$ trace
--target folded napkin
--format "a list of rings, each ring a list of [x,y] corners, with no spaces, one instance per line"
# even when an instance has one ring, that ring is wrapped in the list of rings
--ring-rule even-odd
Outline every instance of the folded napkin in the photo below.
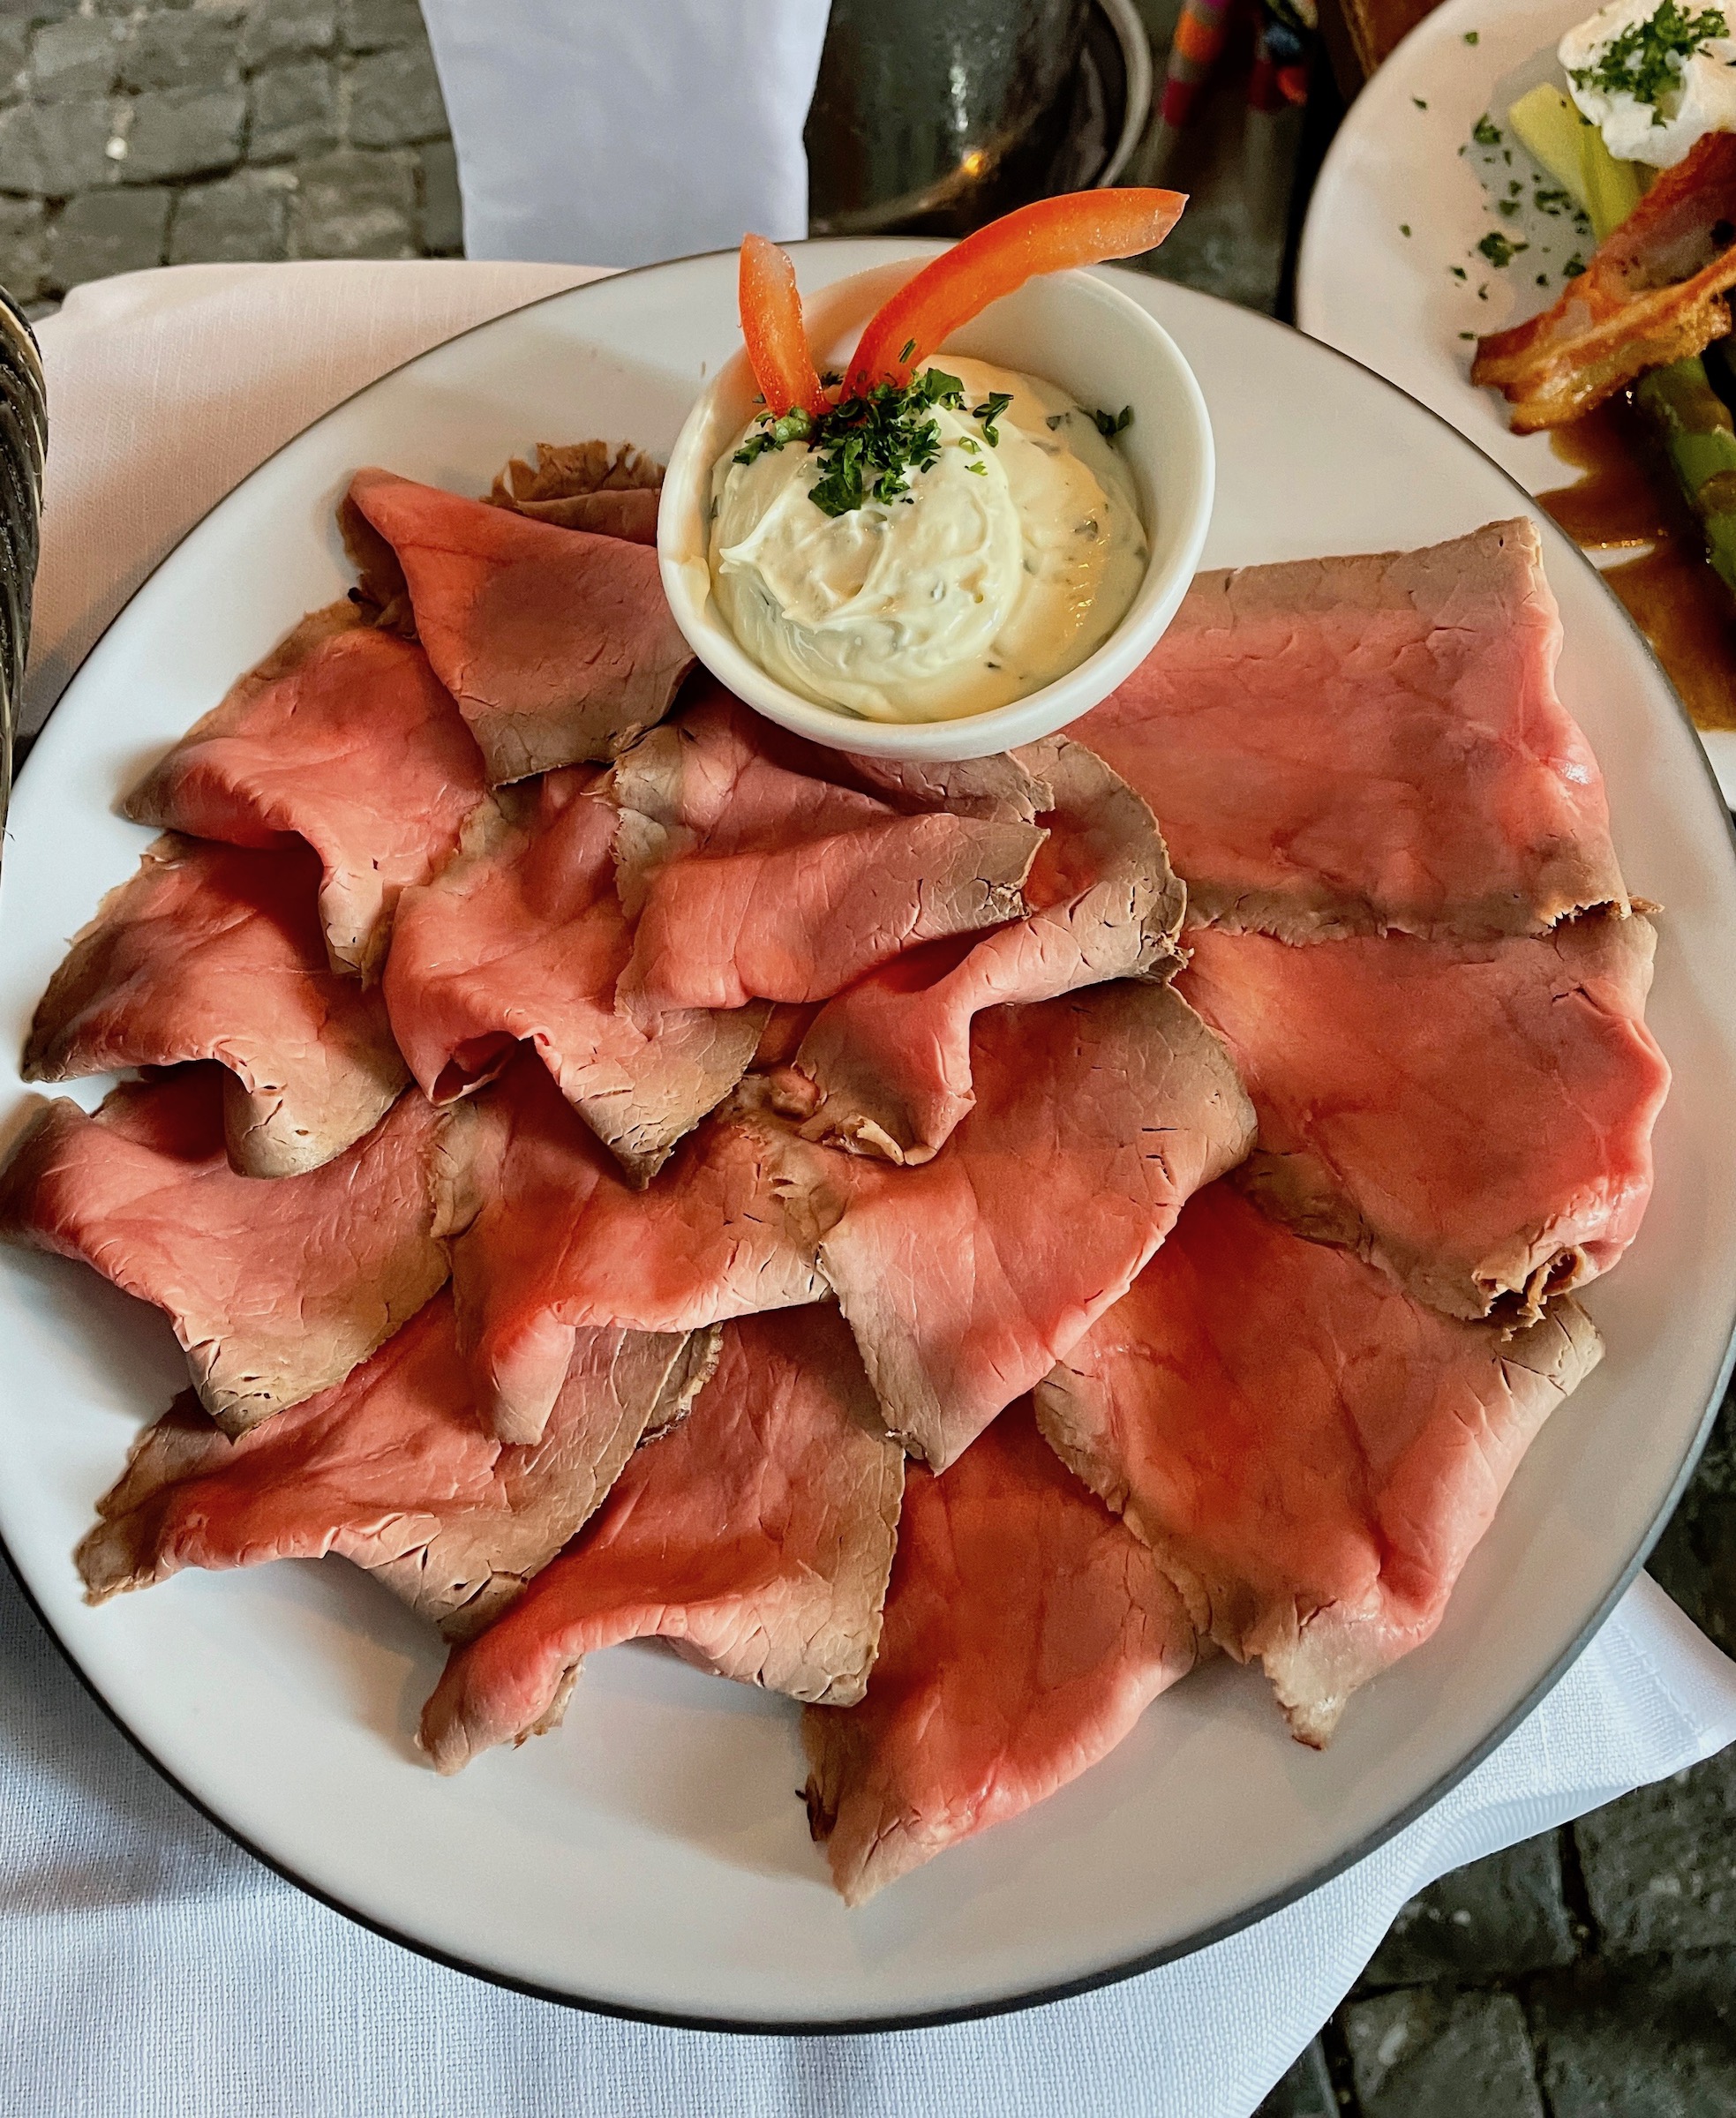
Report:
[[[452,127],[464,202],[465,246],[470,258],[563,259],[630,267],[738,244],[749,229],[779,240],[807,235],[808,170],[802,135],[830,9],[827,0],[422,0]]]
[[[1341,1999],[1404,1900],[1440,1874],[1688,1766],[1736,1739],[1736,1670],[1643,1578],[1548,1699],[1474,1772],[1379,1851],[1294,1905],[1207,1950],[1091,1996],[980,2024],[885,2037],[755,2039],[651,2030],[532,2002],[428,1964],[325,1910],[240,1851],[158,1780],[79,1687],[8,1578],[0,1574],[0,1985],[9,2035],[0,2039],[0,2109],[10,2118],[1244,2118]],[[447,334],[588,274],[545,267],[365,264],[177,268],[80,289],[41,331],[51,394],[50,475],[32,702],[38,723],[90,642],[149,567],[225,489],[328,404]]]

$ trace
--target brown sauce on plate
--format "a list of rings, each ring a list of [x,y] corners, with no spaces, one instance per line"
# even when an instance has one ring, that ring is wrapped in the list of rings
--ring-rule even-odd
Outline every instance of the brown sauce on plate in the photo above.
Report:
[[[1676,484],[1668,463],[1649,445],[1639,413],[1624,399],[1616,399],[1551,435],[1552,451],[1584,473],[1576,484],[1538,495],[1540,502],[1581,547],[1596,552],[1643,547],[1643,555],[1609,568],[1602,576],[1632,616],[1668,672],[1698,727],[1736,730],[1736,600],[1710,567],[1696,522]]]

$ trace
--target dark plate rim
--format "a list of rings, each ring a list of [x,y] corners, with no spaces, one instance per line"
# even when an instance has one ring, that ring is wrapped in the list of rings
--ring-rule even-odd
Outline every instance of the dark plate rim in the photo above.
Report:
[[[1673,1513],[1699,1461],[1736,1366],[1736,1296],[1732,1291],[1730,1322],[1714,1387],[1666,1498],[1603,1599],[1565,1651],[1492,1731],[1419,1796],[1341,1855],[1301,1879],[1184,1939],[1068,1979],[949,2008],[881,2015],[785,2020],[664,2010],[619,2002],[526,1980],[434,1946],[372,1916],[314,1883],[267,1851],[199,1797],[149,1748],[104,1696],[42,1610],[4,1537],[0,1552],[21,1594],[80,1686],[139,1755],[199,1814],[274,1874],[363,1929],[432,1963],[502,1989],[582,2012],[657,2028],[758,2037],[833,2037],[932,2030],[1045,2007],[1106,1988],[1192,1955],[1289,1906],[1358,1864],[1430,1809],[1488,1757],[1553,1690],[1597,1634],[1642,1568]],[[439,349],[551,302],[569,299],[592,286],[732,252],[714,250],[627,269],[524,302],[429,346],[349,394],[262,459],[248,477],[291,447],[314,425]],[[41,725],[45,727],[91,656],[180,545],[229,497],[226,492],[181,534],[82,656]],[[1446,429],[1461,446],[1483,455],[1451,423],[1352,357],[1321,340],[1306,338],[1311,348],[1364,374]],[[812,238],[792,248],[806,250],[875,243],[931,254],[947,246],[931,238],[869,236]],[[1658,667],[1680,722],[1694,735],[1692,719],[1638,627],[1611,590],[1604,591],[1644,654]],[[1695,735],[1700,768],[1725,826],[1725,843],[1736,868],[1736,825]],[[1251,324],[1289,337],[1307,337],[1296,327],[1192,289],[1178,289],[1192,299],[1235,309]],[[1513,489],[1528,517],[1537,509],[1534,496],[1486,455],[1482,460]],[[1602,584],[1597,568],[1552,523],[1555,539]]]

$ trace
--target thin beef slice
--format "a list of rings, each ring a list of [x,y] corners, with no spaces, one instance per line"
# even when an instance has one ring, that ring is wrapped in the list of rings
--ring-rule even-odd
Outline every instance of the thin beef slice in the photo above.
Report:
[[[357,473],[349,497],[370,523],[391,544],[404,572],[419,638],[481,747],[490,783],[499,785],[560,766],[609,757],[665,714],[694,657],[667,608],[654,550],[615,537],[563,528],[372,469]]]
[[[918,1163],[932,1159],[973,1104],[971,1026],[979,1011],[999,1005],[1041,1002],[1107,980],[1167,977],[1182,961],[1176,944],[1186,900],[1146,802],[1089,750],[1060,738],[1043,755],[1048,837],[1025,888],[1030,914],[963,950],[956,943],[901,957],[859,982],[822,1010],[803,1040],[796,1063],[815,1085],[809,1135],[896,1162]]]
[[[616,1005],[616,986],[630,958],[633,935],[616,890],[617,810],[591,795],[592,773],[577,767],[489,799],[470,821],[462,851],[435,882],[404,896],[384,978],[386,1001],[401,1048],[426,1095],[442,1105],[470,1092],[496,1073],[521,1040],[533,1045],[575,1109],[637,1182],[648,1180],[686,1132],[725,1095],[750,1062],[766,1017],[763,1005],[725,1012],[681,1007],[630,1014]]]
[[[200,1401],[226,1433],[237,1434],[341,1380],[425,1303],[447,1279],[446,1258],[434,1237],[428,1177],[437,1116],[417,1093],[405,1094],[366,1138],[312,1172],[265,1183],[235,1175],[225,1153],[223,1069],[207,1062],[113,1091],[94,1117],[65,1099],[46,1102],[0,1174],[0,1240],[86,1261],[122,1289],[165,1311],[184,1350]]]
[[[605,795],[621,810],[621,900],[636,920],[631,958],[620,980],[620,998],[634,1014],[686,1006],[735,1010],[755,999],[795,1003],[824,1001],[861,975],[915,945],[1021,917],[1026,907],[1020,890],[1044,837],[1031,822],[929,811],[909,814],[779,758],[776,731],[721,693],[649,734],[609,776]]]
[[[1194,1666],[1197,1638],[1183,1603],[1143,1543],[1054,1459],[1022,1403],[1001,1416],[943,1476],[911,1470],[877,1660],[860,1704],[810,1706],[802,1719],[811,1771],[806,1792],[813,1836],[824,1841],[835,1886],[852,1906],[961,1840],[1025,1813],[1101,1759],[1130,1731],[1149,1702]]]
[[[687,1332],[748,1313],[816,1301],[827,1291],[811,1249],[793,1236],[777,1198],[778,1131],[747,1121],[707,1125],[688,1140],[650,1190],[635,1190],[564,1100],[534,1054],[523,1053],[489,1089],[447,1114],[437,1161],[440,1229],[451,1251],[462,1347],[470,1364],[477,1401],[495,1432],[519,1443],[538,1438],[583,1330],[618,1323],[655,1332]]]
[[[1201,575],[1146,663],[1074,730],[1149,800],[1189,891],[1190,917],[1298,940],[1389,931],[1469,939],[1539,932],[1580,909],[1627,902],[1610,837],[1603,776],[1591,749],[1553,689],[1561,627],[1533,524],[1516,519],[1420,552],[1315,560]]]
[[[636,1453],[576,1547],[545,1569],[500,1620],[452,1657],[422,1716],[421,1741],[440,1771],[455,1772],[486,1747],[543,1732],[559,1722],[585,1654],[629,1639],[663,1637],[688,1660],[721,1675],[809,1701],[860,1699],[877,1645],[905,1477],[902,1453],[884,1435],[847,1331],[829,1306],[728,1324],[717,1371],[682,1425]]]
[[[324,865],[319,907],[333,968],[372,976],[384,954],[396,898],[403,887],[428,881],[456,847],[464,820],[485,790],[481,758],[456,710],[418,645],[364,626],[349,605],[313,613],[174,747],[125,800],[124,813],[139,822],[245,846],[271,848],[299,837],[311,845]]]
[[[979,1104],[932,1162],[907,1170],[807,1142],[779,1112],[780,1077],[750,1078],[643,1193],[622,1185],[530,1069],[519,1069],[472,1107],[446,1144],[445,1206],[462,1327],[490,1415],[515,1438],[536,1431],[566,1363],[567,1334],[581,1325],[680,1330],[838,1294],[891,1429],[934,1465],[949,1463],[1004,1406],[1032,1386],[1139,1272],[1189,1195],[1241,1159],[1252,1138],[1252,1114],[1222,1047],[1169,988],[1122,983],[1029,1008],[992,1010],[975,1024]]]
[[[373,1129],[409,1080],[379,993],[330,970],[316,902],[321,867],[312,850],[294,841],[277,851],[244,849],[167,834],[147,850],[136,875],[108,894],[53,979],[34,1019],[21,1069],[26,1080],[57,1081],[113,1070],[210,1058],[224,1066],[224,1128],[230,1165],[244,1176],[284,1177],[318,1167]]]
[[[1570,1298],[1514,1336],[1424,1309],[1376,1268],[1280,1228],[1230,1187],[1218,1185],[1197,1198],[1131,1293],[1093,1326],[1037,1392],[1038,1420],[1060,1454],[1138,1532],[1184,1596],[1195,1625],[1238,1659],[1260,1658],[1296,1738],[1318,1748],[1327,1741],[1349,1693],[1429,1637],[1535,1432],[1601,1356],[1596,1328]]]
[[[577,1348],[542,1443],[530,1449],[502,1446],[478,1420],[456,1350],[451,1299],[440,1294],[344,1381],[231,1441],[207,1419],[190,1393],[140,1437],[75,1557],[91,1602],[155,1583],[186,1567],[221,1569],[335,1553],[366,1570],[453,1639],[470,1638],[497,1616],[594,1513],[643,1434],[680,1417],[716,1361],[716,1334],[656,1336],[617,1331],[588,1333]]]
[[[1254,1100],[1260,1133],[1243,1180],[1279,1218],[1384,1264],[1420,1299],[1458,1317],[1536,1318],[1548,1295],[1580,1285],[1616,1263],[1638,1229],[1652,1186],[1651,1130],[1668,1086],[1669,1069],[1642,1019],[1656,938],[1650,922],[1639,915],[1577,919],[1544,936],[1478,944],[1359,939],[1297,948],[1259,935],[1200,931],[1181,989],[1229,1044]]]

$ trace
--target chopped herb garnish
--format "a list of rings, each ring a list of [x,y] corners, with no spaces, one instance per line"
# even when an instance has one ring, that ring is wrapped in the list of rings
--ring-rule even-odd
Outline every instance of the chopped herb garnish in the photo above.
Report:
[[[1467,280],[1468,275],[1464,268],[1457,266],[1449,268],[1452,275],[1462,282]]]
[[[967,470],[974,475],[988,476],[987,465],[981,462],[974,462],[966,466]]]
[[[1582,275],[1587,268],[1582,257],[1576,254],[1562,268],[1565,278],[1574,278]]]
[[[1573,209],[1573,202],[1569,194],[1563,189],[1540,185],[1534,192],[1532,203],[1536,208],[1549,215],[1555,216]]]
[[[1477,122],[1472,133],[1473,139],[1478,144],[1485,146],[1493,147],[1500,146],[1504,136],[1486,111]]]
[[[807,440],[813,429],[813,421],[806,410],[796,408],[775,420],[763,418],[762,432],[749,438],[735,454],[733,462],[749,465],[768,450],[779,450],[791,440]]]
[[[1522,181],[1518,179],[1509,180],[1508,188],[1508,196],[1518,197],[1522,192]]]
[[[1544,272],[1537,275],[1536,284],[1540,288],[1546,288],[1550,283],[1548,273]]]
[[[1574,85],[1612,95],[1627,94],[1638,102],[1652,106],[1652,124],[1659,127],[1665,122],[1658,103],[1679,86],[1687,60],[1700,52],[1710,41],[1729,34],[1722,11],[1712,7],[1691,15],[1673,0],[1663,0],[1651,16],[1624,29],[1605,46],[1591,66],[1569,70]]]
[[[1402,223],[1399,228],[1402,235],[1408,238],[1411,237],[1412,231],[1409,223]]]
[[[1070,415],[1063,413],[1046,416],[1045,424],[1051,431],[1055,431],[1065,423]]]
[[[1496,201],[1496,209],[1503,217],[1510,219],[1517,217],[1521,210],[1520,201],[1511,199]]]
[[[1477,289],[1477,299],[1486,302],[1488,298],[1488,289],[1486,282],[1480,285]]]
[[[1010,406],[1012,401],[1011,394],[991,392],[984,402],[972,409],[971,417],[982,424],[984,440],[992,447],[998,447],[999,436],[996,423]]]
[[[901,351],[899,357],[901,362],[909,360],[914,349],[915,341],[912,339],[906,341]]]
[[[1133,409],[1131,404],[1124,407],[1118,415],[1101,409],[1094,411],[1092,416],[1100,433],[1108,440],[1112,440],[1120,433],[1131,426],[1133,421]]]
[[[1514,256],[1529,248],[1529,244],[1514,242],[1499,231],[1491,231],[1477,245],[1477,252],[1497,268],[1505,268]]]
[[[1416,108],[1421,110],[1425,110],[1429,108],[1426,101],[1419,97],[1413,96],[1411,100]]]
[[[1476,47],[1480,42],[1480,33],[1475,30],[1464,33],[1462,41],[1467,46]]]
[[[1477,334],[1468,330],[1462,330],[1457,334],[1462,341],[1475,341]]]

